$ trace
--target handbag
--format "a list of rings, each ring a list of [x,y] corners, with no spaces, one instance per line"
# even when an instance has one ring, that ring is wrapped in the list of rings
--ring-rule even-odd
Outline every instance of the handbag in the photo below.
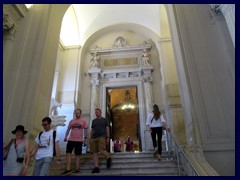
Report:
[[[3,148],[3,160],[6,160],[8,155],[9,151],[14,139],[11,139],[11,140],[6,147]]]

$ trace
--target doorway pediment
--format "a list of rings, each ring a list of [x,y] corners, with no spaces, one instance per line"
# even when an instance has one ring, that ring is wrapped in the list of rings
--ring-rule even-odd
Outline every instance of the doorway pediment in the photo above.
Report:
[[[131,78],[140,78],[144,75],[146,70],[152,72],[153,66],[149,63],[150,59],[150,52],[152,45],[145,42],[139,45],[130,46],[123,37],[118,37],[114,42],[113,46],[108,48],[103,48],[97,47],[90,49],[90,54],[93,56],[91,60],[91,68],[89,69],[89,73],[97,70],[101,72],[100,75],[102,80],[113,80]]]

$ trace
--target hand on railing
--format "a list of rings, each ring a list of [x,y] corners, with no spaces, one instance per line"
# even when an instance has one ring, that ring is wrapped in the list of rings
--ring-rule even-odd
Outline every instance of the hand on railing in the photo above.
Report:
[[[167,127],[163,127],[163,130],[167,130],[165,131],[170,132],[171,130],[171,129]]]

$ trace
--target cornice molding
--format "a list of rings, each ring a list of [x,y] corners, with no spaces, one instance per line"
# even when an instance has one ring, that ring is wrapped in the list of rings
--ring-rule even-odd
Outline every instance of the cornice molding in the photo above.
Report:
[[[25,16],[28,11],[28,10],[24,4],[4,4],[3,7],[3,32],[5,33],[9,33],[13,35],[17,31],[18,23],[21,19],[25,17]]]
[[[96,46],[88,51],[92,56],[90,63],[91,66],[88,71],[89,75],[92,77],[96,70],[99,70],[99,77],[101,82],[106,81],[115,81],[115,82],[123,80],[128,81],[137,80],[141,80],[145,83],[151,83],[153,80],[151,74],[154,68],[149,62],[151,56],[150,52],[152,45],[147,43],[145,40],[143,44],[132,46],[128,45],[124,38],[118,37],[112,47],[105,48],[101,48]]]
[[[221,4],[210,4],[210,7],[212,14],[217,15],[222,15],[222,13]]]

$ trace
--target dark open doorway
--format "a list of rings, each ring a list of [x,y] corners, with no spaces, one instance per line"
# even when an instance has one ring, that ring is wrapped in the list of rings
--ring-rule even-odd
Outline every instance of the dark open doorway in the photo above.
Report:
[[[130,137],[133,141],[133,151],[140,151],[142,150],[141,145],[140,132],[139,119],[137,88],[138,87],[131,87],[108,88],[106,90],[107,97],[106,98],[106,113],[107,117],[110,121],[111,137],[113,141],[117,139],[118,137],[122,144],[121,151],[121,152],[125,152],[125,147],[124,143],[127,137],[130,136]]]

